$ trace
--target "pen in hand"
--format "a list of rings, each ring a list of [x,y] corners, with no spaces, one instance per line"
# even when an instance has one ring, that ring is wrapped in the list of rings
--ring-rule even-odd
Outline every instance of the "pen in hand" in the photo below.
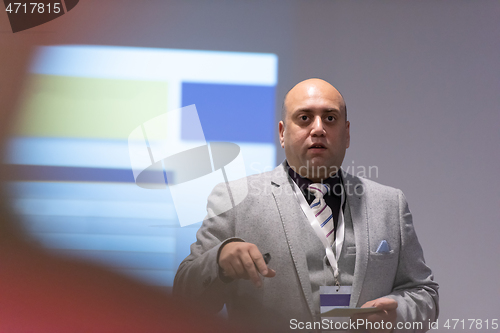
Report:
[[[264,260],[266,264],[267,266],[271,260],[271,256],[270,253],[266,253],[264,254],[263,255]]]

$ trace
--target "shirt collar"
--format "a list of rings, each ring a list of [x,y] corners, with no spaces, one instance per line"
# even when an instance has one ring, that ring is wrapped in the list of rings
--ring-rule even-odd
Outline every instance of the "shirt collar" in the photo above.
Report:
[[[289,165],[286,161],[286,166],[288,174],[301,190],[303,193],[307,190],[309,185],[313,184],[313,181],[307,178],[305,178],[296,173]],[[337,189],[337,186],[341,186],[341,172],[336,171],[338,172],[331,177],[325,179],[320,183],[328,184],[330,187],[330,189]],[[340,192],[337,190],[330,190],[329,193],[340,197]]]

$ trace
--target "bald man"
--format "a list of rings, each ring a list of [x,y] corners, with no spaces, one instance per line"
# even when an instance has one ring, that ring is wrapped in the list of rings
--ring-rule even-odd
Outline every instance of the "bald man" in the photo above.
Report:
[[[180,264],[174,283],[174,293],[202,300],[208,300],[212,311],[217,312],[226,304],[230,319],[261,324],[261,330],[286,331],[292,329],[323,329],[331,327],[321,325],[321,306],[377,307],[377,312],[353,317],[361,326],[348,328],[368,329],[380,328],[380,332],[403,331],[426,331],[438,315],[438,286],[423,258],[423,253],[414,231],[411,214],[402,191],[345,173],[340,167],[350,142],[350,125],[344,100],[340,93],[328,82],[318,79],[310,79],[299,83],[289,91],[285,97],[279,131],[281,147],[285,149],[286,160],[272,171],[238,180],[231,184],[232,192],[248,188],[248,194],[243,202],[231,210],[219,215],[214,214],[222,203],[229,200],[225,184],[217,185],[208,199],[208,216],[197,234],[197,242],[191,245],[191,254]],[[270,253],[272,261],[266,265],[263,253]]]

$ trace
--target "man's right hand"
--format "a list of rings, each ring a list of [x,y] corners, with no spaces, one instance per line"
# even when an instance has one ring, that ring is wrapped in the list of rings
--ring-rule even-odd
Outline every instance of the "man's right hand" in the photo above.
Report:
[[[255,286],[259,288],[262,286],[260,275],[267,277],[273,277],[277,274],[273,269],[268,268],[261,253],[255,244],[244,242],[232,242],[223,246],[219,256],[219,265],[225,276],[234,279],[250,279]]]

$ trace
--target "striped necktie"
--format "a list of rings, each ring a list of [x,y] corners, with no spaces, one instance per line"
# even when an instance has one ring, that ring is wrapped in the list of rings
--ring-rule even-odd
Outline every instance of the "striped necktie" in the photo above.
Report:
[[[328,191],[329,189],[326,184],[314,183],[308,186],[309,192],[313,194],[315,197],[314,201],[311,203],[310,207],[315,215],[319,223],[321,228],[325,235],[331,246],[334,242],[334,222],[331,208],[325,203],[324,196]]]

